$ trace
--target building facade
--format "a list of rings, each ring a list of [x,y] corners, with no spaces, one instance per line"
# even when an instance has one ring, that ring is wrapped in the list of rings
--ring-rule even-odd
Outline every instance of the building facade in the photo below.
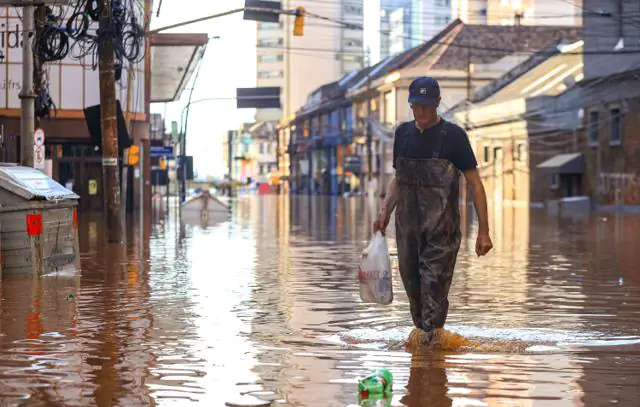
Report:
[[[413,32],[412,28],[411,11],[410,7],[401,7],[389,13],[389,54],[393,55],[401,53],[411,48],[412,46],[412,38]]]
[[[533,205],[541,204],[551,211],[572,212],[581,208],[623,211],[640,209],[640,166],[637,159],[640,149],[640,53],[627,51],[640,50],[640,30],[637,25],[616,16],[640,12],[640,6],[632,2],[606,2],[594,1],[585,5],[583,34],[585,40],[580,44],[565,46],[555,50],[555,55],[534,55],[528,62],[528,68],[508,75],[474,94],[474,110],[454,113],[460,120],[470,116],[475,127],[470,132],[483,163],[482,168],[489,196],[511,198]],[[500,101],[507,91],[506,86],[519,86],[520,92],[510,92],[515,96],[527,96]],[[524,157],[525,161],[512,175],[514,157]],[[526,76],[537,71],[536,80],[532,82]],[[595,15],[586,8],[603,12]],[[514,131],[522,136],[516,138]]]
[[[578,136],[579,120],[575,112],[563,110],[562,105],[575,105],[579,96],[575,84],[583,78],[582,52],[583,40],[578,41],[560,49],[555,45],[534,54],[529,58],[486,86],[475,91],[471,98],[471,106],[461,103],[446,113],[446,117],[466,127],[479,164],[480,174],[484,183],[488,201],[497,205],[532,206],[543,206],[546,202],[568,197],[580,196],[583,192],[581,188],[581,175],[572,173],[561,179],[555,178],[540,169],[561,156],[572,156],[580,150]]]
[[[573,89],[561,97],[555,105],[545,105],[548,112],[547,122],[556,123],[558,112],[566,112],[580,124],[576,126],[575,147],[565,149],[539,166],[549,181],[548,187],[558,192],[556,196],[565,207],[571,202],[564,198],[570,197],[576,190],[589,201],[590,207],[601,210],[640,210],[640,166],[637,159],[640,148],[639,116],[640,108],[640,45],[640,28],[632,21],[620,16],[640,13],[639,3],[628,1],[585,1],[583,14],[584,32],[583,78],[576,83]],[[601,10],[597,14],[592,10]]]
[[[412,46],[416,46],[425,41],[428,41],[445,28],[452,20],[452,13],[451,0],[412,0],[411,5],[411,25],[412,31],[411,36],[412,42]]]
[[[560,0],[451,0],[451,14],[453,19],[458,18],[470,24],[507,25],[582,26],[582,0],[568,2]]]
[[[246,123],[236,130],[230,130],[226,139],[223,143],[223,160],[227,169],[227,178],[232,181],[250,184],[255,182],[260,183],[271,183],[278,172],[277,151],[277,130],[271,122],[260,122],[256,123]]]
[[[43,117],[36,121],[36,126],[45,131],[45,146],[46,170],[55,180],[69,187],[80,196],[79,205],[80,210],[101,211],[104,204],[103,195],[102,162],[99,108],[100,104],[99,71],[93,68],[91,58],[74,58],[70,55],[60,61],[43,65],[45,87],[56,108],[49,117]],[[151,201],[151,184],[146,182],[142,192],[138,181],[141,176],[148,181],[151,175],[150,154],[150,103],[155,102],[169,102],[177,99],[182,91],[184,78],[189,76],[199,60],[201,51],[208,40],[207,35],[189,34],[155,34],[145,37],[145,60],[136,64],[126,64],[116,88],[116,96],[120,109],[118,135],[120,171],[123,175],[123,156],[125,147],[136,145],[141,148],[143,167],[141,171],[128,171],[127,190],[122,189],[127,208],[131,210],[139,205],[141,195],[147,204]],[[5,162],[20,162],[20,95],[22,84],[22,52],[16,41],[16,46],[6,50],[4,59],[0,61],[0,81],[3,85],[0,100],[0,125],[3,130],[0,151]],[[6,26],[15,27],[18,33],[22,28],[22,16],[18,8],[0,8],[0,18]],[[136,3],[136,11],[140,16],[140,21],[144,21],[143,15],[150,15],[151,0]]]
[[[637,158],[640,153],[640,44],[640,26],[630,18],[622,17],[640,14],[640,3],[629,0],[584,0],[583,22],[585,33],[585,45],[584,66],[585,76],[583,97],[579,112],[583,123],[580,136],[585,146],[585,190],[592,198],[596,207],[603,209],[640,209],[640,163]],[[602,15],[587,11],[600,10]]]
[[[282,109],[257,109],[256,122],[278,122],[282,117],[291,115],[306,103],[307,95],[322,84],[334,81],[348,73],[362,68],[364,61],[363,30],[333,23],[325,22],[309,17],[305,20],[304,35],[300,37],[292,36],[293,16],[283,15],[279,23],[257,23],[257,87],[276,86],[281,88]],[[362,26],[364,8],[362,0],[339,0],[328,5],[310,0],[299,0],[294,5],[304,7],[307,12],[324,16],[337,21],[346,22]]]

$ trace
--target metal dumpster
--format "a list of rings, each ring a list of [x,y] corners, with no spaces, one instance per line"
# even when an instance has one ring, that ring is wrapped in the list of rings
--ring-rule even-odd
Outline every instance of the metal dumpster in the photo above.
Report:
[[[74,272],[80,269],[80,262],[78,238],[77,201],[80,197],[64,187],[45,174],[33,168],[0,163],[0,246],[2,274],[28,273],[45,274],[52,272]]]

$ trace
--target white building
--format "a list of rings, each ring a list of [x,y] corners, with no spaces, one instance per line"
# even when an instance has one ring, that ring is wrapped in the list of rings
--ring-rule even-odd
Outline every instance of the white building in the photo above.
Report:
[[[363,30],[348,28],[335,22],[346,22],[361,26],[363,22],[363,0],[337,0],[331,4],[316,2],[309,0],[299,0],[294,3],[283,2],[283,7],[290,8],[301,6],[310,14],[315,14],[332,19],[334,22],[323,21],[308,14],[305,19],[304,35],[300,37],[293,36],[294,16],[281,16],[280,23],[257,23],[257,87],[276,86],[281,88],[282,109],[257,109],[256,122],[269,121],[276,122],[284,116],[290,116],[306,102],[307,95],[323,84],[333,82],[348,73],[362,68],[364,59]]]

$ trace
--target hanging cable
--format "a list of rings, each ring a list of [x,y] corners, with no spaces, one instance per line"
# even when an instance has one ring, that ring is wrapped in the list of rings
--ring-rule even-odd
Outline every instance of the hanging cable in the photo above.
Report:
[[[114,48],[117,70],[121,71],[123,64],[125,60],[135,64],[144,60],[145,52],[144,42],[145,34],[144,28],[139,21],[133,0],[112,0],[110,4],[109,23],[105,29],[99,31],[97,23],[103,10],[104,4],[102,0],[79,0],[69,6],[72,10],[69,17],[65,20],[63,13],[54,13],[51,7],[46,7],[46,16],[43,27],[40,27],[39,33],[34,40],[34,53],[44,62],[53,62],[62,60],[68,56],[77,60],[87,58],[91,59],[93,69],[97,68],[99,44],[111,43]]]

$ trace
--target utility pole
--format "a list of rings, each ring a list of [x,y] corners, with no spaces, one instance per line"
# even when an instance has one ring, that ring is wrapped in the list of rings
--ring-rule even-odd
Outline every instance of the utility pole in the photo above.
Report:
[[[516,26],[520,26],[522,24],[522,20],[524,17],[524,13],[520,12],[516,12],[514,16],[514,21]]]
[[[35,113],[34,72],[34,57],[32,44],[34,39],[35,21],[35,7],[32,3],[23,7],[23,42],[22,51],[23,55],[22,68],[22,80],[23,82],[22,91],[20,95],[21,103],[21,165],[29,167],[34,167],[34,147]]]
[[[43,71],[43,63],[41,59],[38,55],[34,55],[34,71],[33,73],[34,89],[35,92],[41,92],[42,85]],[[45,13],[46,9],[44,5],[40,5],[35,9],[36,14],[35,19],[36,21],[34,30],[36,39],[44,26],[45,20]],[[40,128],[40,116],[35,113],[37,113],[34,106],[34,116],[36,116],[34,120],[34,128]],[[34,94],[34,100],[36,97]],[[44,100],[43,103],[47,103]]]
[[[123,241],[123,231],[119,180],[117,122],[115,79],[115,57],[113,39],[109,34],[113,29],[113,21],[111,21],[111,0],[103,0],[103,8],[100,14],[99,25],[101,40],[98,45],[99,49],[99,70],[102,149],[103,194],[106,210],[107,232],[108,242],[119,243]]]
[[[288,14],[284,16],[285,20],[285,48],[290,51],[285,53],[286,62],[285,71],[286,75],[285,82],[285,101],[284,118],[288,121],[291,114],[291,108],[290,110],[291,102],[291,54],[290,49],[292,42],[292,33],[290,28],[291,22],[291,18]],[[285,6],[288,10],[290,6],[290,0],[285,0]]]
[[[371,94],[370,96],[371,88],[371,72],[367,72],[367,110],[365,127],[366,131],[367,154],[367,158],[368,176],[367,195],[369,192],[368,190],[371,185],[373,168],[373,164],[372,133],[370,124],[371,114]],[[371,52],[369,47],[367,50],[367,67],[371,66]]]

